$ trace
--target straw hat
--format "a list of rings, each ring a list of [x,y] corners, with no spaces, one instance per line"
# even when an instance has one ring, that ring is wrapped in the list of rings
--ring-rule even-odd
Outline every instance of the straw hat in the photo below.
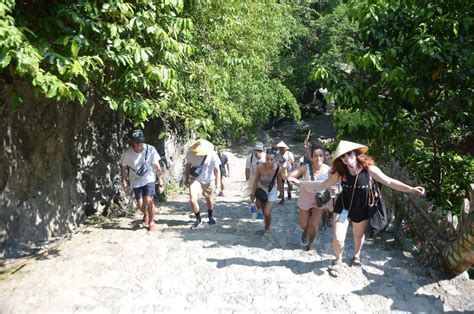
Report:
[[[289,147],[282,141],[280,142],[275,146],[279,148],[284,148],[289,149]]]
[[[359,149],[360,153],[364,153],[367,152],[368,148],[367,146],[349,141],[341,140],[338,145],[333,155],[332,161],[336,160],[339,157],[350,151],[354,150]]]
[[[206,155],[210,153],[214,150],[214,145],[210,142],[206,140],[202,139],[198,139],[189,148],[192,153],[198,156],[202,156]]]

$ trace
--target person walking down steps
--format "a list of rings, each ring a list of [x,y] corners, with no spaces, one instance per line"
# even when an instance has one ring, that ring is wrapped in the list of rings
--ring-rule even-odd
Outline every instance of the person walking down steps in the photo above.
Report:
[[[201,223],[200,209],[198,202],[199,193],[201,192],[206,201],[209,222],[210,226],[216,224],[216,220],[213,216],[214,198],[214,193],[218,194],[220,189],[220,168],[221,162],[217,153],[214,149],[214,145],[208,141],[203,139],[199,139],[192,144],[187,152],[185,169],[184,172],[185,184],[189,189],[189,201],[196,218],[195,222],[191,226],[192,230],[197,229]]]

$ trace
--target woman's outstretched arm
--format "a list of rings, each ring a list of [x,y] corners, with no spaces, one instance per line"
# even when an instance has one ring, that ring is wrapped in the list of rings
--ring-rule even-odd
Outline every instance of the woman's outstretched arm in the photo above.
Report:
[[[389,187],[398,191],[410,193],[422,196],[425,192],[424,188],[420,186],[412,187],[398,180],[392,178],[383,173],[380,168],[374,165],[368,166],[369,173],[376,181],[381,183]]]

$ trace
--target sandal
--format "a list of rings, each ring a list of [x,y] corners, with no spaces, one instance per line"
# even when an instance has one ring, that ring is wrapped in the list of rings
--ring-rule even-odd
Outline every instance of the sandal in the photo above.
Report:
[[[342,261],[341,261],[336,260],[332,262],[331,266],[328,267],[328,271],[331,276],[337,278],[342,269]]]
[[[351,266],[357,267],[361,267],[362,266],[360,257],[358,257],[354,256],[352,260]]]

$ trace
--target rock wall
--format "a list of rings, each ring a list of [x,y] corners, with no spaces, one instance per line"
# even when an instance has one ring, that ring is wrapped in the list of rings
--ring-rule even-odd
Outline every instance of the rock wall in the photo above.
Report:
[[[51,238],[66,234],[76,227],[86,213],[91,213],[99,210],[112,199],[119,189],[119,177],[118,162],[122,151],[127,145],[126,135],[133,125],[103,104],[92,99],[99,99],[93,95],[88,95],[89,101],[82,106],[74,103],[56,102],[36,96],[28,92],[22,93],[23,105],[14,111],[11,101],[12,91],[30,91],[29,87],[20,83],[15,86],[6,84],[0,80],[0,139],[2,146],[0,153],[0,238],[0,257],[9,258],[31,253]],[[166,128],[161,121],[153,121],[147,124],[145,132],[147,142],[156,146],[160,155],[165,156],[162,162],[168,177],[178,178],[182,170],[183,154],[185,143],[180,143],[180,138],[174,135],[158,142],[158,134]]]

